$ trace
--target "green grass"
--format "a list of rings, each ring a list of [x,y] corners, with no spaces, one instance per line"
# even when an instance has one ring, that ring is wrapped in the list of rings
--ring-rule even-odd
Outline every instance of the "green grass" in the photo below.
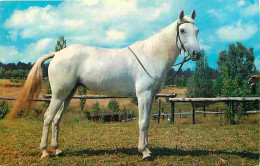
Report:
[[[41,153],[38,147],[40,141],[42,129],[42,119],[26,118],[11,120],[0,120],[0,165],[11,165],[105,165],[257,165],[259,162],[259,126],[255,124],[222,125],[216,124],[198,124],[194,125],[181,123],[181,119],[177,119],[176,125],[171,125],[166,121],[162,121],[158,124],[152,119],[149,131],[149,139],[150,149],[153,153],[154,157],[154,161],[141,161],[141,154],[137,152],[138,130],[138,126],[137,121],[122,123],[98,123],[86,120],[79,116],[67,113],[61,121],[60,142],[60,148],[64,151],[64,155],[59,157],[53,156],[47,159],[40,160]]]

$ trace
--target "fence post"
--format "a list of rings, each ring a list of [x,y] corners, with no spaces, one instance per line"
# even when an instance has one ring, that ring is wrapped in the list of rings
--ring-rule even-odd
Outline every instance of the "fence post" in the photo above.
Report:
[[[206,109],[205,106],[206,108],[205,100],[203,103],[203,111],[204,119],[206,116],[206,112],[205,114]]]
[[[171,123],[174,123],[174,117],[175,107],[175,103],[173,101],[169,102],[171,103],[171,120],[170,118]]]
[[[125,118],[124,116],[125,122],[127,122],[127,111],[125,109],[124,114]]]
[[[222,126],[222,109],[220,109],[221,114],[220,115],[220,123]]]
[[[180,119],[182,116],[181,114],[182,112],[181,108],[179,112],[180,114]]]
[[[162,108],[162,112],[163,116],[162,114],[163,118],[164,119],[165,119],[164,108]]]
[[[231,105],[231,113],[232,113],[231,117],[232,115],[230,123],[232,126],[234,123],[234,117],[235,119],[234,112],[234,104],[232,100]]]
[[[158,123],[160,123],[160,111],[161,107],[160,109],[161,105],[161,99],[159,99],[158,104]]]
[[[192,108],[192,123],[195,124],[195,109],[194,104],[195,103],[191,102]]]

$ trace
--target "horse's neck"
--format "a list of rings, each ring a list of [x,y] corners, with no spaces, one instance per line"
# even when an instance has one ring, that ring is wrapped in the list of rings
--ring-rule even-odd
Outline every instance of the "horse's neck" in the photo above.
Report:
[[[145,51],[147,56],[151,56],[158,60],[167,64],[171,64],[172,65],[178,56],[180,52],[179,48],[177,47],[176,38],[176,30],[177,22],[174,22],[167,27],[161,30],[156,34],[144,41],[145,43]]]
[[[167,72],[176,60],[180,53],[180,51],[177,45],[176,40],[176,30],[177,22],[175,22],[173,23],[167,27],[161,30],[156,34],[144,41],[143,40],[143,45],[142,50],[143,48],[144,55],[146,58],[156,62],[157,69],[159,68],[161,69],[163,73],[166,69]]]

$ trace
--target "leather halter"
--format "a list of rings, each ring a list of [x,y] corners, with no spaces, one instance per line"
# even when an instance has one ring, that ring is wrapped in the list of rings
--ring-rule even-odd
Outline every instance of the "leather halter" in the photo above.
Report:
[[[182,51],[186,52],[186,48],[185,48],[183,43],[182,43],[179,32],[179,26],[186,23],[190,23],[194,25],[194,23],[193,22],[183,21],[179,22],[178,20],[176,28],[177,32],[176,39],[176,43],[178,46],[178,39],[181,45],[181,46],[180,50],[184,50]]]

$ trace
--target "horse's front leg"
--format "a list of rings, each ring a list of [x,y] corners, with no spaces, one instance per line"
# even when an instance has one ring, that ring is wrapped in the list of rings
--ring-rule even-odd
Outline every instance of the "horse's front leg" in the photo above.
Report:
[[[148,146],[148,129],[150,122],[151,112],[153,96],[151,92],[147,91],[137,95],[138,99],[139,117],[139,138],[138,149],[143,155],[143,159],[145,159],[149,158],[151,153],[147,146]]]

